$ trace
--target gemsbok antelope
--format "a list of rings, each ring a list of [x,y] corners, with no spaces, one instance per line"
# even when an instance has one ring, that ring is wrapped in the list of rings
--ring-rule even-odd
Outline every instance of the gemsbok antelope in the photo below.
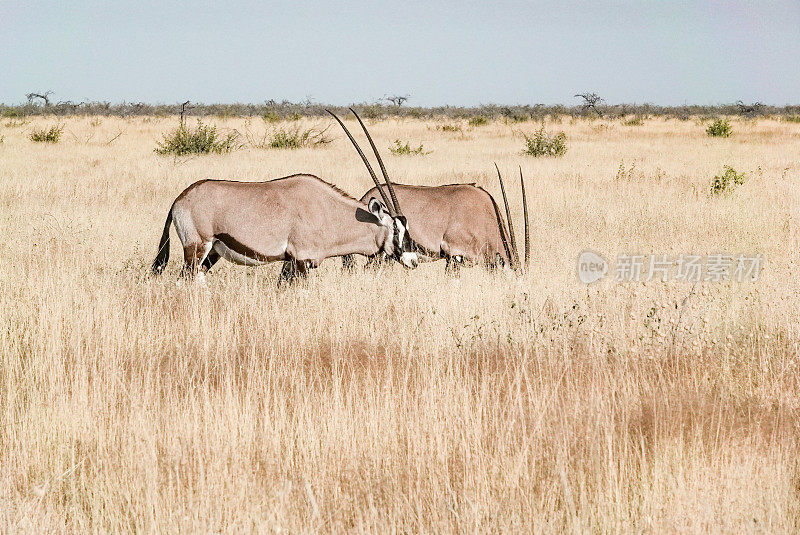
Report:
[[[416,186],[391,183],[381,157],[366,127],[356,112],[351,108],[367,137],[379,164],[396,211],[400,214],[399,203],[404,207],[404,214],[410,223],[408,230],[419,252],[432,259],[446,258],[446,270],[454,270],[465,263],[480,264],[490,267],[504,264],[516,270],[530,262],[530,240],[527,202],[523,174],[520,166],[520,175],[525,231],[525,263],[520,262],[509,206],[500,169],[496,166],[508,223],[508,233],[494,198],[486,191],[472,184],[456,184],[437,186]],[[362,202],[380,192],[376,177],[364,155],[342,122],[334,115],[358,151],[377,184],[360,198]],[[353,267],[353,255],[343,256],[344,267]],[[382,256],[378,253],[370,258],[370,262],[380,262]]]
[[[418,265],[417,248],[409,234],[406,217],[396,211],[373,174],[382,201],[372,197],[365,203],[356,200],[334,186],[312,175],[298,174],[265,182],[247,182],[203,180],[190,185],[174,201],[168,213],[152,270],[155,275],[162,272],[169,259],[170,225],[174,224],[184,252],[183,276],[192,277],[206,272],[221,258],[242,265],[252,266],[280,260],[286,261],[277,283],[293,280],[296,275],[306,276],[309,267],[315,267],[326,258],[351,254],[373,255],[383,254],[398,261],[409,269]]]
[[[446,259],[446,271],[454,271],[465,264],[479,264],[489,267],[505,264],[515,270],[528,263],[530,256],[530,243],[526,205],[523,209],[525,225],[525,263],[520,261],[512,222],[507,230],[494,198],[485,190],[473,184],[453,184],[437,186],[419,186],[394,183],[394,190],[409,222],[409,231],[420,252],[430,259]],[[351,254],[342,258],[345,268],[352,268],[354,260]],[[373,187],[361,199],[367,199],[376,194]],[[378,255],[369,260],[370,264],[381,262],[382,257]],[[510,222],[508,204],[504,195],[506,218]],[[501,190],[505,193],[501,178]],[[527,200],[523,192],[523,204]]]

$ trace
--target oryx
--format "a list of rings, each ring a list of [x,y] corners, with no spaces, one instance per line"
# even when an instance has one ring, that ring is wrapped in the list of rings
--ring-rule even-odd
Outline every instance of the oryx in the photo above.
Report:
[[[376,156],[397,213],[403,213],[411,223],[408,231],[417,245],[417,250],[432,258],[446,258],[449,270],[467,262],[493,266],[504,264],[516,269],[521,266],[508,203],[499,167],[495,164],[502,193],[509,227],[507,232],[496,202],[488,192],[472,184],[455,184],[439,186],[416,186],[391,183],[380,155],[365,125],[356,112],[350,108],[361,126]],[[520,173],[525,231],[525,266],[529,261],[530,245],[527,202],[523,174],[520,166]],[[360,154],[376,185],[362,197],[362,202],[381,191],[374,173],[365,156],[343,123],[334,115]],[[353,264],[352,254],[343,257],[344,266],[349,267]],[[379,260],[382,255],[375,255],[372,260]],[[399,204],[404,207],[405,212],[400,211]],[[391,202],[385,198],[387,205]]]
[[[509,226],[507,230],[494,198],[485,190],[473,184],[453,184],[437,186],[419,186],[394,183],[393,190],[409,222],[409,231],[420,252],[430,259],[446,258],[446,270],[452,270],[466,263],[492,267],[502,264],[515,269],[521,267],[510,211],[499,169],[498,173]],[[520,170],[525,228],[525,265],[529,263],[530,250],[527,205],[523,178]],[[344,265],[350,269],[353,265],[352,254],[342,258]],[[373,187],[363,195],[362,201],[377,194]],[[381,262],[381,255],[370,258],[370,262]]]
[[[162,272],[169,258],[169,230],[173,221],[184,250],[183,275],[191,277],[207,271],[221,258],[243,265],[259,265],[270,261],[287,260],[278,282],[292,279],[298,274],[305,276],[309,267],[315,267],[325,258],[350,254],[375,255],[381,253],[393,258],[408,268],[415,268],[418,262],[416,247],[407,230],[406,218],[393,210],[376,177],[375,184],[383,201],[371,197],[365,204],[356,200],[334,186],[313,175],[297,174],[265,182],[247,182],[203,180],[190,185],[174,201],[168,213],[152,270],[156,274]]]

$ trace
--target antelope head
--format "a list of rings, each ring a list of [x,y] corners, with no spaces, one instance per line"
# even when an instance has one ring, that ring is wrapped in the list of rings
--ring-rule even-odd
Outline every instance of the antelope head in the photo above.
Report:
[[[373,197],[369,201],[367,206],[370,214],[376,218],[385,231],[379,239],[380,252],[385,255],[396,260],[407,268],[415,268],[419,262],[416,251],[417,247],[408,233],[408,224],[405,216],[393,214],[381,200]]]
[[[326,110],[341,126],[362,159],[381,196],[381,200],[372,197],[368,204],[368,211],[377,218],[381,225],[388,230],[381,244],[381,252],[394,259],[407,268],[416,268],[419,262],[417,251],[418,246],[411,237],[408,231],[408,223],[406,217],[403,215],[391,182],[379,153],[365,125],[356,112],[350,108],[361,126],[374,152],[379,164],[392,200],[390,200],[379,181],[371,165],[358,144],[343,122],[331,110]]]

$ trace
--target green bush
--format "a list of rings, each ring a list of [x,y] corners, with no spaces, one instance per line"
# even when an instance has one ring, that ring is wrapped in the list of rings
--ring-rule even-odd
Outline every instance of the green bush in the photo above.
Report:
[[[526,147],[522,153],[533,156],[561,156],[567,151],[566,142],[566,136],[563,131],[555,135],[546,134],[543,125],[539,130],[532,135],[522,134],[525,140]]]
[[[800,115],[790,115],[792,116],[787,116],[783,117],[783,121],[793,123],[800,123]]]
[[[276,113],[272,111],[270,111],[263,114],[262,117],[265,123],[276,123],[282,121],[282,118]]]
[[[531,115],[524,113],[512,113],[506,117],[506,123],[517,123],[526,122],[531,120]]]
[[[420,144],[418,148],[410,148],[410,142],[406,141],[405,143],[401,142],[398,138],[394,142],[394,146],[389,147],[390,152],[395,155],[425,155],[431,152],[425,152],[422,144]]]
[[[295,149],[307,147],[314,147],[328,143],[332,140],[324,135],[327,129],[321,130],[312,128],[308,129],[301,129],[297,127],[293,129],[286,129],[280,128],[271,133],[265,134],[265,141],[259,145],[263,148],[288,149]]]
[[[643,117],[639,116],[636,116],[628,120],[623,121],[623,125],[628,126],[641,126],[644,124]]]
[[[34,129],[31,133],[29,137],[32,141],[36,142],[57,143],[60,139],[61,135],[65,126],[56,124],[47,129]]]
[[[443,131],[441,132],[463,133],[463,130],[461,126],[457,124],[446,124],[437,126],[437,129]]]
[[[735,169],[730,166],[725,166],[722,174],[714,177],[711,187],[711,194],[716,195],[723,194],[732,192],[735,188],[743,184],[745,180],[745,173],[738,173]]]
[[[706,131],[709,136],[716,137],[723,137],[728,138],[732,133],[732,128],[727,119],[717,119],[708,127]]]
[[[361,116],[365,118],[376,119],[382,118],[384,116],[385,108],[379,104],[369,104],[363,105],[360,109]]]
[[[479,115],[473,117],[469,119],[468,124],[473,127],[483,126],[489,123],[489,119],[483,115]]]
[[[178,128],[172,132],[164,135],[164,140],[158,143],[155,152],[163,155],[172,154],[177,156],[189,154],[205,154],[214,153],[219,154],[228,153],[241,147],[239,140],[239,132],[233,131],[223,136],[218,133],[215,125],[205,125],[198,119],[196,128],[192,130],[182,121]]]

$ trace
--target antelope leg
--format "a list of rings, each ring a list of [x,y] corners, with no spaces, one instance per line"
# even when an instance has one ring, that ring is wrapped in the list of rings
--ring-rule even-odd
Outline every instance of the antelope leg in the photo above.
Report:
[[[459,255],[450,256],[448,255],[446,259],[445,273],[456,275],[460,274],[460,268],[464,265],[464,261],[463,256]]]
[[[344,270],[352,272],[355,268],[355,262],[354,255],[349,254],[342,257],[342,266]]]
[[[368,257],[368,260],[365,266],[365,269],[379,269],[387,263],[386,255],[382,253],[377,253],[379,254],[373,255]]]
[[[208,272],[218,261],[221,257],[219,253],[217,253],[213,248],[208,254],[201,264],[200,268],[202,272]]]
[[[282,269],[279,275],[277,284],[280,289],[283,283],[290,284],[296,275],[296,271],[295,264],[293,260],[286,260],[283,264]]]
[[[284,283],[287,284],[291,284],[296,281],[298,276],[304,279],[308,277],[308,272],[311,266],[307,261],[302,261],[293,258],[285,261],[278,279],[278,288]]]
[[[184,264],[180,276],[183,278],[194,279],[198,272],[199,266],[203,263],[211,248],[211,242],[207,243],[195,243],[184,246]]]

